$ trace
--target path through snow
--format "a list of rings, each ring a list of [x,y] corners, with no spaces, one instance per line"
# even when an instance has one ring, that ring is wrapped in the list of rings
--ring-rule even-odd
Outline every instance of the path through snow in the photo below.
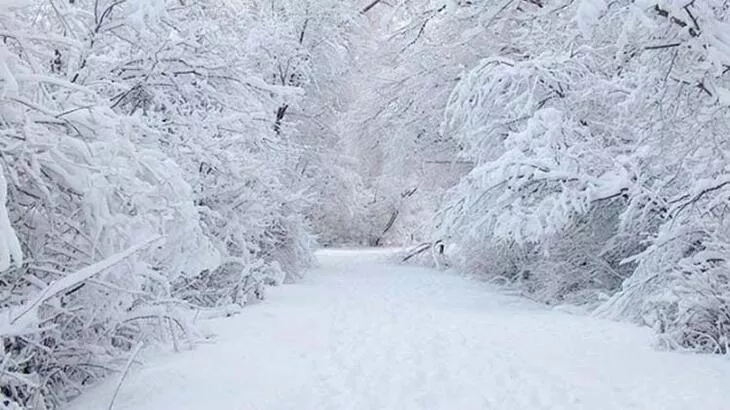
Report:
[[[321,267],[312,271],[303,282],[271,290],[265,303],[251,306],[235,317],[210,321],[218,336],[215,343],[199,346],[191,351],[159,357],[132,371],[123,384],[114,410],[297,410],[390,409],[571,410],[688,409],[719,410],[730,409],[730,360],[724,358],[652,351],[649,330],[550,310],[520,299],[496,293],[478,282],[424,268],[395,266],[382,262],[382,251],[327,251],[320,253]],[[69,406],[75,410],[106,409],[116,384],[112,377]]]

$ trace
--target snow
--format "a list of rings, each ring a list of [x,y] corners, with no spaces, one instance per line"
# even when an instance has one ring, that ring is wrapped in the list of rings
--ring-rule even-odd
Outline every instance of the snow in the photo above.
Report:
[[[147,358],[145,365],[133,369],[123,382],[114,410],[256,409],[561,409],[623,410],[632,409],[726,409],[730,400],[730,361],[723,357],[653,351],[650,329],[557,311],[499,292],[483,283],[431,269],[388,264],[384,251],[327,250],[319,253],[320,266],[309,273],[302,282],[271,289],[265,302],[244,309],[239,315],[206,322],[217,335],[213,343],[200,345],[190,351]],[[107,409],[119,378],[110,378],[70,405],[67,410]]]
[[[4,175],[4,171],[0,168],[0,272],[7,270],[10,266],[21,266],[23,257],[21,247],[15,232],[10,221],[6,207],[7,199],[7,182]]]
[[[576,13],[576,22],[583,35],[590,36],[594,27],[607,7],[608,6],[607,2],[600,0],[581,0]]]

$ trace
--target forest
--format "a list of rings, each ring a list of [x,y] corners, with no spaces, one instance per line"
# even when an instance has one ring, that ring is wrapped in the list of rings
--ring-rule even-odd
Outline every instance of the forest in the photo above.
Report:
[[[0,409],[55,409],[104,377],[119,371],[142,344],[164,344],[177,351],[199,339],[198,320],[232,313],[264,297],[269,286],[298,281],[314,261],[313,251],[321,247],[420,246],[422,252],[407,261],[448,267],[506,287],[547,305],[573,305],[588,314],[651,327],[663,349],[730,354],[730,4],[726,0],[0,0],[0,405]]]

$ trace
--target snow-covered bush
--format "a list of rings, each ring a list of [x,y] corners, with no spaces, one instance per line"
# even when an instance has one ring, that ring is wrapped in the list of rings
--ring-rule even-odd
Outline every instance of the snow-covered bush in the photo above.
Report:
[[[95,65],[99,69],[82,79],[84,83],[97,84],[110,99],[115,109],[129,115],[138,114],[147,125],[162,132],[158,146],[183,167],[185,179],[193,186],[195,199],[203,220],[205,230],[227,262],[217,271],[207,273],[199,280],[209,284],[213,277],[221,281],[220,290],[228,288],[230,283],[250,283],[251,291],[258,288],[262,280],[280,281],[287,274],[298,274],[306,265],[308,249],[302,212],[305,202],[288,174],[299,157],[294,145],[278,132],[281,119],[273,115],[285,101],[298,98],[302,91],[287,84],[269,84],[256,56],[262,54],[259,42],[250,42],[248,36],[258,36],[255,27],[267,28],[268,22],[242,8],[228,7],[214,0],[181,7],[174,4],[147,13],[140,19],[139,10],[129,9],[124,37],[134,41],[119,45],[116,36],[97,37],[93,47],[99,51],[112,47],[120,55],[119,59],[98,61]],[[126,19],[122,8],[108,24],[116,27]],[[187,296],[197,281],[183,284]],[[268,42],[278,43],[275,32]],[[244,300],[254,295],[250,292],[244,292]],[[229,298],[222,298],[221,303],[230,302]],[[255,269],[261,259],[266,262]]]
[[[26,408],[47,408],[79,393],[81,386],[117,368],[119,359],[139,342],[149,338],[175,338],[190,331],[178,303],[172,297],[171,282],[182,276],[217,267],[219,256],[201,229],[190,186],[181,176],[181,169],[157,147],[158,134],[136,118],[113,113],[106,100],[92,89],[59,74],[59,47],[80,48],[81,43],[42,29],[20,23],[37,9],[3,10],[0,23],[8,34],[2,48],[2,144],[0,148],[8,194],[8,213],[25,255],[21,266],[11,235],[3,235],[10,248],[10,258],[17,266],[4,265],[0,278],[2,357],[2,396]]]
[[[578,2],[556,1],[457,5],[479,15],[477,27],[493,34],[493,40],[483,59],[463,75],[448,101],[442,131],[463,146],[461,158],[476,163],[474,169],[452,190],[442,208],[436,238],[455,243],[460,264],[486,275],[506,277],[542,301],[600,304],[599,313],[630,318],[655,326],[665,344],[719,352],[727,351],[727,230],[728,176],[730,161],[727,156],[729,61],[727,7],[720,1],[609,3],[585,0]]]
[[[562,301],[572,292],[592,289],[614,290],[621,282],[617,265],[624,258],[613,256],[610,262],[602,257],[612,249],[603,249],[615,233],[629,175],[621,163],[622,144],[613,145],[589,127],[590,113],[567,109],[562,103],[576,94],[581,96],[596,80],[585,65],[574,64],[568,56],[545,56],[541,59],[517,60],[498,58],[485,60],[463,80],[453,93],[446,117],[445,132],[460,136],[468,156],[478,164],[452,193],[452,200],[443,208],[444,230],[441,234],[463,247],[473,247],[470,242],[504,249],[506,243],[518,257],[510,279],[525,282],[525,287],[544,301]],[[495,255],[478,253],[472,257],[493,259]],[[586,104],[599,105],[599,101],[586,100]],[[506,275],[500,269],[489,274]]]

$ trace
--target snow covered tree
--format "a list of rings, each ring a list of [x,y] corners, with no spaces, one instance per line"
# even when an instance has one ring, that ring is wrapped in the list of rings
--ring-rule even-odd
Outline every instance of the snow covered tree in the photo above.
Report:
[[[480,28],[495,30],[491,52],[474,68],[465,74],[449,100],[443,130],[463,145],[463,156],[478,164],[452,192],[442,214],[440,235],[454,242],[461,262],[491,275],[503,275],[522,284],[527,291],[548,302],[575,301],[597,303],[618,292],[600,311],[635,318],[655,325],[668,345],[724,352],[727,338],[726,265],[723,257],[727,228],[723,218],[727,200],[727,144],[720,136],[728,132],[726,95],[728,58],[726,12],[722,2],[658,3],[605,3],[586,0],[581,2],[524,2],[478,7],[478,14],[486,16]]]
[[[355,101],[349,108],[342,128],[350,156],[355,158],[356,170],[363,184],[359,189],[363,194],[356,209],[362,226],[355,229],[364,243],[375,244],[393,243],[401,244],[425,239],[428,234],[428,226],[445,190],[454,185],[471,166],[470,162],[456,159],[459,147],[451,137],[442,135],[439,128],[445,105],[462,69],[455,61],[465,64],[479,60],[474,55],[480,47],[462,40],[456,18],[441,4],[423,1],[373,2],[363,10],[373,35],[359,49],[358,65],[350,75]]]

